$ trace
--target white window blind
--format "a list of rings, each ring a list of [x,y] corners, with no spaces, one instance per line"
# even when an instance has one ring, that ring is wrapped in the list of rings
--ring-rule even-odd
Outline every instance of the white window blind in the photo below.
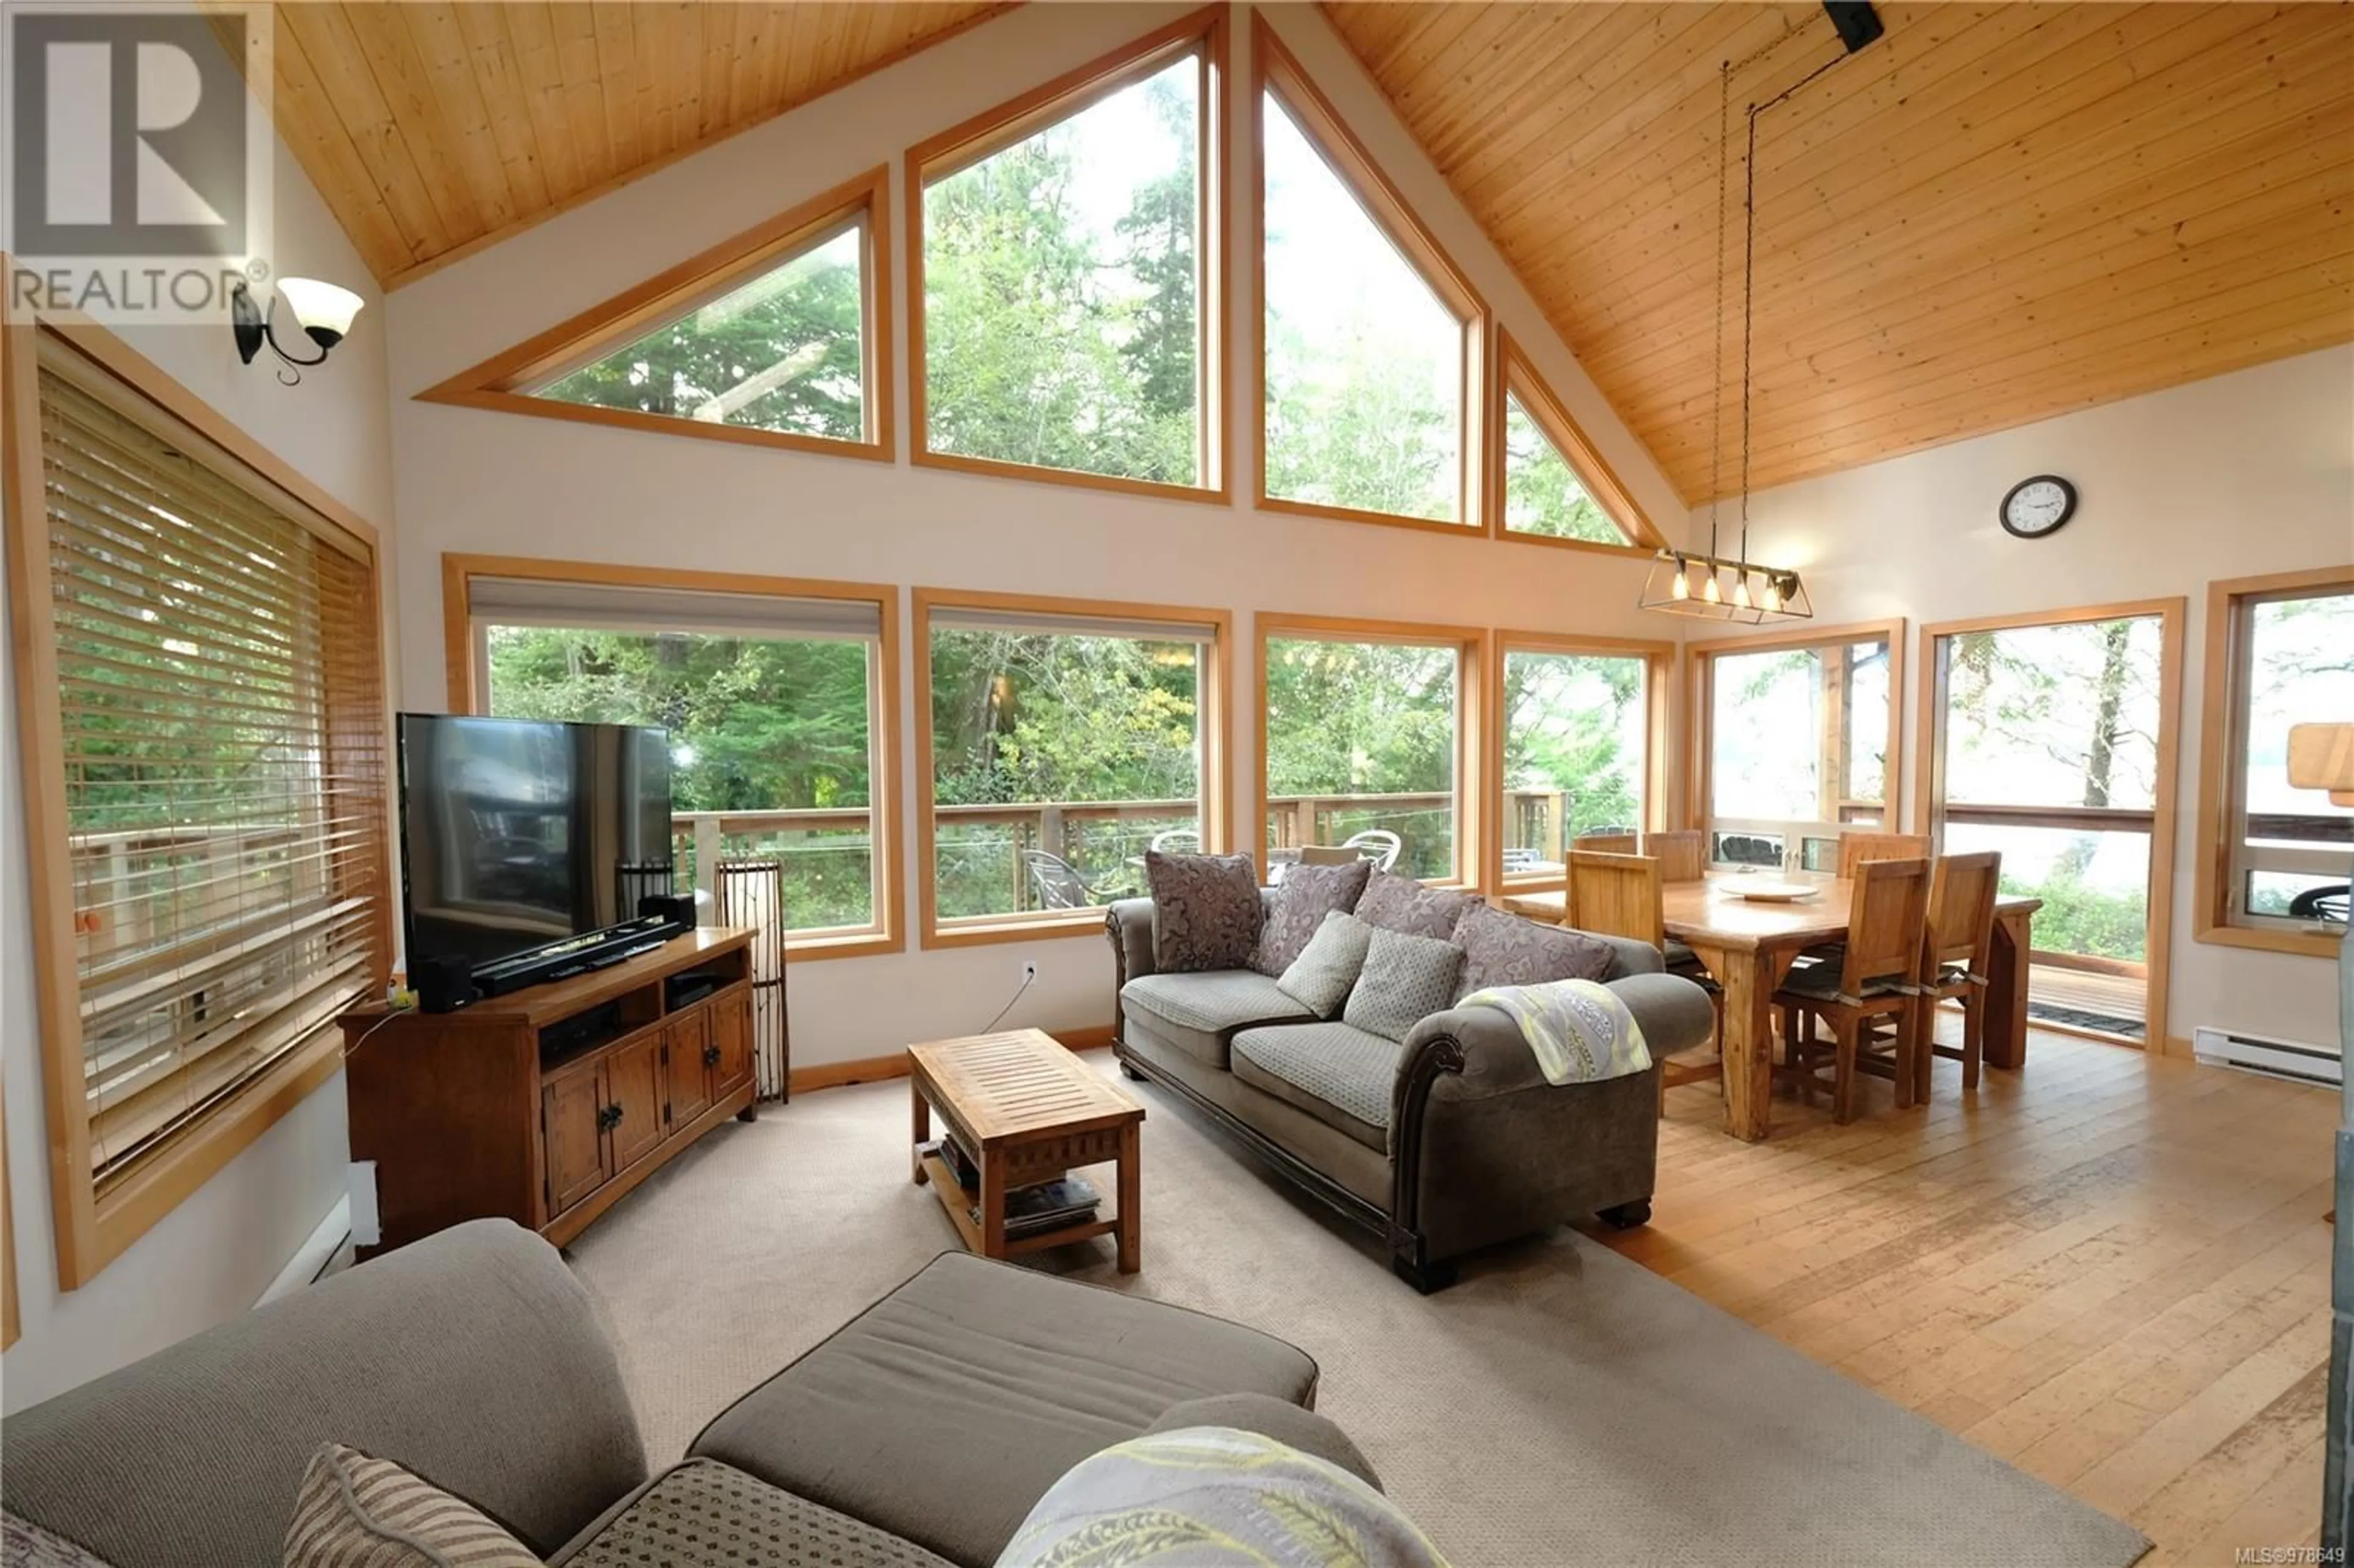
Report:
[[[378,987],[387,961],[385,845],[386,727],[374,571],[230,476],[235,462],[157,412],[152,430],[44,365],[39,382],[42,451],[80,1035],[93,1174],[102,1182],[225,1100]]]
[[[870,600],[810,599],[540,579],[473,577],[467,581],[467,606],[475,624],[530,625],[656,633],[681,631],[776,639],[879,638],[881,606]]]

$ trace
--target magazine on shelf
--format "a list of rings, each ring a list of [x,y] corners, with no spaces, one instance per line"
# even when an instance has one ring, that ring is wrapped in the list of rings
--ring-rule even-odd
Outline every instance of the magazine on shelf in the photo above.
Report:
[[[1006,1194],[1006,1233],[1009,1239],[1017,1239],[1093,1219],[1102,1200],[1099,1193],[1084,1176],[1067,1176],[1018,1189]],[[970,1204],[968,1212],[975,1225],[982,1223],[979,1203]]]

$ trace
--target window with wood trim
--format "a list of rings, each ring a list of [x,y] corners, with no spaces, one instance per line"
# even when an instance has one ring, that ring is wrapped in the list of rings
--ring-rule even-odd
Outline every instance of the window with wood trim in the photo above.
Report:
[[[1254,33],[1260,332],[1261,500],[1275,508],[1469,528],[1480,525],[1486,313],[1477,295],[1263,21]]]
[[[1449,628],[1261,617],[1263,841],[1270,863],[1294,858],[1304,846],[1359,844],[1401,874],[1440,884],[1479,881],[1475,779],[1485,634]]]
[[[512,577],[494,567],[463,573],[472,710],[504,718],[664,726],[671,735],[677,891],[711,891],[722,858],[772,858],[783,867],[788,949],[803,958],[881,950],[874,940],[896,929],[888,914],[893,882],[885,736],[895,705],[885,700],[896,641],[896,595],[891,589],[734,578],[735,588],[663,586],[658,573],[638,582],[588,580],[641,574],[544,565],[511,564]]]
[[[1225,21],[1221,8],[1199,13],[911,150],[907,166],[917,286],[914,291],[916,461],[1194,495],[1223,492],[1217,391],[1222,357],[1218,177]]]
[[[22,661],[19,698],[39,941],[62,1283],[80,1285],[177,1198],[160,1199],[219,1125],[231,1125],[334,1069],[335,1014],[382,991],[389,959],[385,714],[376,562],[370,543],[351,535],[46,333],[38,335],[37,480],[20,476],[11,546]]]
[[[1658,813],[1655,728],[1673,657],[1672,645],[1581,645],[1570,640],[1504,632],[1500,641],[1500,798],[1501,873],[1506,881],[1559,878],[1565,873],[1564,849],[1582,833],[1639,832],[1650,826]]]
[[[1145,851],[1219,849],[1225,838],[1223,724],[1227,616],[1222,611],[917,590],[923,848],[926,942],[938,946],[1049,927],[1098,931],[1105,903],[1143,891]]]
[[[886,170],[877,169],[720,245],[421,395],[424,399],[650,429],[890,460],[892,456]]]
[[[1847,828],[1893,824],[1890,794],[1895,786],[1902,628],[1887,623],[1695,645],[1692,650],[1698,762],[1703,781],[1694,799],[1715,863],[1835,871],[1839,835]]]
[[[1664,541],[1558,398],[1506,334],[1500,334],[1500,410],[1498,443],[1497,524],[1506,536],[1617,547],[1658,548]]]
[[[2211,589],[2201,815],[2206,844],[2200,861],[2199,936],[2203,939],[2323,956],[2334,954],[2347,927],[2349,880],[2354,880],[2354,804],[2341,803],[2326,791],[2290,786],[2288,732],[2296,724],[2344,723],[2354,716],[2354,567],[2220,582]]]

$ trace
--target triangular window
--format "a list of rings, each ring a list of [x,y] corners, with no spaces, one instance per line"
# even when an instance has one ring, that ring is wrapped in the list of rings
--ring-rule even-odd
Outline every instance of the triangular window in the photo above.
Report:
[[[1624,547],[1657,548],[1661,539],[1553,394],[1507,336],[1501,338],[1500,527],[1505,535]]]

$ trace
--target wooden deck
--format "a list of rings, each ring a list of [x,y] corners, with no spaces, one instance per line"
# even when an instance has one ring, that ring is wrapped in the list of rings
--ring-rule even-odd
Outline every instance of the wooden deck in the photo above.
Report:
[[[1776,1098],[1776,1137],[1755,1146],[1725,1139],[1713,1084],[1670,1091],[1653,1224],[1601,1240],[1809,1355],[2147,1532],[2158,1544],[2141,1566],[2232,1563],[2234,1547],[2311,1543],[2317,1540],[2329,1319],[2332,1094],[2036,1030],[2023,1073],[1993,1072],[1965,1103],[1955,1062],[1938,1061],[1932,1105],[1896,1114],[1884,1084],[1868,1079],[1861,1118],[1840,1128],[1823,1108]]]
[[[2075,1012],[2131,1021],[2137,1039],[2146,1022],[2147,982],[2143,978],[2060,968],[2052,964],[2032,964],[2030,972],[2030,1009],[2040,1004],[2061,1008]]]

